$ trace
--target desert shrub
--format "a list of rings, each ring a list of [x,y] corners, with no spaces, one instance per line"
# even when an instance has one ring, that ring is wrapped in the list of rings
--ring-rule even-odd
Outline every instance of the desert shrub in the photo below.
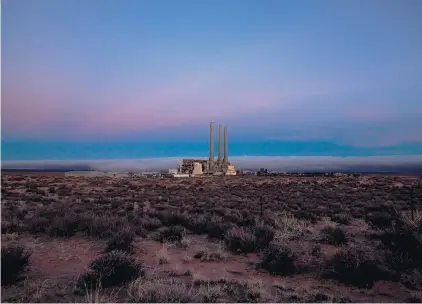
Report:
[[[383,228],[391,227],[392,223],[396,218],[395,216],[389,213],[385,212],[373,212],[375,213],[371,213],[366,216],[366,221],[367,221],[372,225],[377,228],[378,228],[385,229]]]
[[[410,211],[400,213],[400,220],[402,224],[404,224],[410,228],[422,232],[422,210],[414,210],[414,212]]]
[[[210,251],[204,250],[200,250],[195,253],[193,257],[200,260],[202,262],[217,262],[225,259],[226,258],[224,254],[222,252]]]
[[[88,214],[84,214],[80,216],[80,222],[79,231],[80,231],[87,236],[101,238],[107,238],[112,237],[114,233],[122,227],[126,226],[127,224],[123,219],[115,216],[102,215],[98,215],[94,213],[90,213]]]
[[[178,212],[164,210],[164,211],[157,213],[157,217],[161,220],[164,225],[169,226],[175,226],[179,225],[183,226],[187,221],[187,219],[186,214]]]
[[[228,282],[225,287],[224,291],[239,303],[258,303],[265,302],[266,299],[263,298],[262,287],[257,284],[246,283],[232,282]]]
[[[318,220],[318,216],[311,212],[304,210],[297,210],[292,212],[295,217],[299,220],[302,220],[309,221],[312,223],[316,223]]]
[[[326,294],[322,292],[318,292],[316,293],[312,293],[308,296],[306,297],[306,301],[304,302],[321,303],[352,303],[353,301],[349,298],[344,296],[340,297],[336,297],[330,294]]]
[[[1,285],[5,285],[12,284],[19,280],[21,276],[26,270],[29,264],[29,260],[32,253],[24,247],[17,244],[13,244],[9,245],[2,246],[1,251]]]
[[[336,299],[332,296],[321,292],[318,292],[315,294],[310,295],[311,302],[318,303],[331,303]],[[337,302],[336,300],[335,302]]]
[[[301,220],[292,215],[285,213],[276,214],[274,220],[274,224],[276,228],[276,233],[275,238],[280,241],[285,240],[292,240],[297,239],[304,234],[309,224],[307,221]]]
[[[340,224],[347,225],[350,223],[351,219],[350,215],[349,215],[345,213],[338,213],[340,214],[336,214],[332,216],[331,215],[331,220],[336,223]]]
[[[413,268],[415,269],[411,269],[401,272],[400,275],[400,282],[405,286],[410,289],[418,289],[421,285],[422,287],[422,269],[417,269]]]
[[[410,298],[409,296],[407,300],[405,301],[408,303],[422,303],[422,292],[420,291],[418,292],[412,292]]]
[[[56,237],[71,237],[75,235],[80,227],[81,221],[79,215],[69,212],[71,213],[66,214],[62,217],[54,217],[48,228],[47,232],[49,236]]]
[[[199,299],[200,299],[202,303],[224,303],[225,297],[224,299],[225,294],[224,290],[222,286],[217,284],[207,284],[199,287],[198,291],[199,293]]]
[[[34,217],[41,217],[45,218],[50,219],[57,217],[62,217],[66,215],[66,213],[64,208],[61,203],[57,203],[55,206],[55,208],[47,207],[49,208],[43,208],[39,210],[38,211]]]
[[[239,226],[243,226],[248,227],[253,226],[255,224],[256,216],[254,214],[248,213],[243,213],[242,217],[238,223]]]
[[[11,233],[18,232],[22,231],[22,226],[19,220],[15,217],[8,220],[6,220],[2,219],[1,224],[1,232],[4,233]]]
[[[26,231],[33,234],[44,233],[48,230],[51,223],[51,221],[50,221],[46,218],[38,216],[35,216],[35,217],[27,221],[26,227]]]
[[[165,242],[181,242],[185,234],[185,228],[181,226],[177,226],[163,227],[158,230],[154,235],[153,233],[153,239],[162,243]]]
[[[114,250],[127,251],[125,252],[131,253],[133,250],[133,243],[135,238],[135,234],[133,230],[129,228],[126,228],[119,231],[109,240],[105,249],[105,252],[110,252]]]
[[[193,214],[195,215],[191,215],[187,218],[187,222],[185,223],[185,227],[190,230],[194,233],[199,235],[207,233],[207,218],[203,215]]]
[[[124,225],[123,219],[112,216],[102,215],[98,215],[92,212],[88,213],[81,213],[69,212],[60,205],[57,210],[48,210],[40,211],[39,216],[47,219],[52,218],[52,222],[48,225],[47,234],[54,237],[71,237],[79,233],[88,236],[102,238],[110,238],[120,227]]]
[[[393,259],[395,262],[395,267],[405,269],[417,267],[422,267],[422,230],[415,229],[404,223],[398,221],[395,226],[383,231],[378,237],[385,246],[390,249],[393,255]]]
[[[226,245],[229,250],[234,252],[249,253],[257,251],[257,240],[252,230],[248,228],[244,227],[234,227],[227,231],[224,236],[224,240]]]
[[[142,218],[139,222],[142,227],[148,230],[154,230],[162,226],[163,226],[163,224],[160,219],[156,218],[157,217],[154,217],[150,218]]]
[[[295,264],[295,258],[290,248],[286,247],[281,244],[273,242],[269,247],[262,252],[261,257],[261,264],[260,262],[261,267],[267,270],[271,273],[274,274],[288,275],[294,273],[296,269]]]
[[[232,222],[237,224],[241,222],[243,218],[241,214],[238,210],[232,210],[227,214],[223,216],[225,222]]]
[[[372,259],[363,251],[354,249],[339,251],[332,258],[327,261],[326,268],[324,275],[326,277],[335,279],[348,285],[351,285],[362,288],[366,287],[371,288],[375,281],[388,278],[388,273],[384,271],[378,266],[379,262]]]
[[[15,213],[16,218],[21,221],[23,221],[24,220],[26,215],[28,214],[28,210],[24,209],[18,209]]]
[[[144,276],[145,272],[144,266],[142,262],[138,261],[131,257],[126,253],[122,251],[115,250],[104,254],[98,258],[92,261],[89,265],[89,271],[80,277],[78,281],[78,287],[83,288],[101,285],[101,286],[106,287],[120,285],[135,279],[141,276]]]
[[[233,227],[233,224],[224,222],[222,218],[220,217],[213,216],[206,224],[206,230],[209,237],[213,237],[221,239],[223,239],[226,232]]]
[[[336,245],[346,244],[348,240],[346,234],[344,230],[338,227],[332,228],[334,227],[328,226],[324,228],[323,228],[321,232],[323,233],[323,241],[329,243],[327,244]]]
[[[210,209],[211,214],[216,214],[216,215],[224,217],[228,211],[227,210],[226,208],[220,207],[215,207]]]
[[[253,228],[253,230],[256,240],[256,244],[257,248],[262,249],[263,249],[268,246],[273,239],[274,239],[275,233],[274,228],[273,230],[270,226],[263,224],[259,224]]]
[[[154,280],[142,279],[138,279],[131,283],[128,288],[128,297],[130,302],[141,303],[179,303],[202,302],[197,290],[178,279],[172,278],[165,279]]]
[[[320,257],[322,252],[321,251],[321,247],[319,245],[315,245],[311,250],[311,255],[315,257]]]

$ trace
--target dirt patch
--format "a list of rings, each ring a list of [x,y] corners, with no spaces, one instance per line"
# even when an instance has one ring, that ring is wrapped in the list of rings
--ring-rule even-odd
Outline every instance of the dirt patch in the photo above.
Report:
[[[23,235],[19,237],[19,242],[32,251],[31,260],[31,266],[28,274],[28,278],[46,279],[65,278],[73,278],[84,272],[88,263],[100,254],[104,246],[95,241],[81,238],[72,238],[68,239],[64,238],[59,239],[42,237],[37,238],[32,236]]]

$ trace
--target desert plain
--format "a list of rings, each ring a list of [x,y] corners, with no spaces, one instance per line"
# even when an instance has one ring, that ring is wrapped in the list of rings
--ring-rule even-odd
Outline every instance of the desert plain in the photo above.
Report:
[[[2,302],[306,302],[422,302],[422,178],[414,176],[363,175],[358,177],[257,177],[165,178],[113,178],[67,177],[59,173],[2,173],[1,175]]]

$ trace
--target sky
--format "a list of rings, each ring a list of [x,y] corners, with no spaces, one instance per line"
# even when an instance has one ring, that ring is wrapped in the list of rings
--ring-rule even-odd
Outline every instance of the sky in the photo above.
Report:
[[[230,155],[347,155],[422,154],[422,0],[346,0],[342,1],[264,0],[197,1],[189,0],[2,0],[1,107],[2,159],[67,159],[170,156],[207,153],[209,121],[229,125]]]

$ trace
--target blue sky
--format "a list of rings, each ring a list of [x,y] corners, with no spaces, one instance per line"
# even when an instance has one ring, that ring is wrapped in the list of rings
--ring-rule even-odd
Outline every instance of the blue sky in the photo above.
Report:
[[[265,144],[273,150],[264,152],[272,155],[299,154],[333,154],[422,153],[422,17],[422,1],[401,1],[379,0],[368,1],[232,0],[228,1],[114,0],[2,0],[2,159],[54,158],[58,150],[65,150],[63,158],[106,157],[110,155],[100,149],[104,145],[118,151],[116,157],[129,157],[135,145],[149,155],[166,144],[170,155],[184,154],[185,149],[203,154],[208,138],[208,122],[212,120],[228,125],[233,154],[259,154]],[[38,153],[25,148],[34,141],[40,148]]]

